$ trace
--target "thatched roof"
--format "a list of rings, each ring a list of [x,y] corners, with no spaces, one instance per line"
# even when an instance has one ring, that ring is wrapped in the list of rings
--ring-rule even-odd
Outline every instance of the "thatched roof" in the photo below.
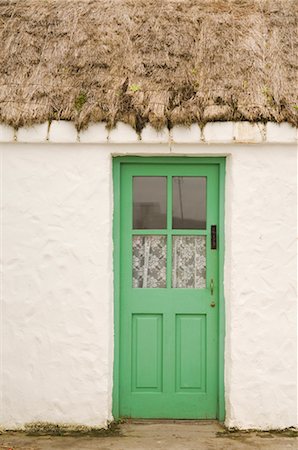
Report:
[[[112,126],[119,120],[129,123],[139,129],[148,121],[157,128],[176,124],[203,123],[216,120],[283,121],[298,125],[297,71],[298,63],[297,22],[298,0],[0,0],[0,121],[17,127],[54,119],[74,120],[79,128],[91,122],[106,121]]]

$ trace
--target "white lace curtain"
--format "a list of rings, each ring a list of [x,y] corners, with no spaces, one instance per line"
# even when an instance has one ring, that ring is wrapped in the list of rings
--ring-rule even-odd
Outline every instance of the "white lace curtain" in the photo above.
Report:
[[[206,240],[205,236],[174,236],[173,241],[172,264],[172,288],[204,288],[206,284]],[[138,288],[166,288],[166,236],[133,236],[133,287]]]
[[[172,266],[172,288],[204,288],[206,284],[206,240],[205,236],[174,236],[173,239]]]

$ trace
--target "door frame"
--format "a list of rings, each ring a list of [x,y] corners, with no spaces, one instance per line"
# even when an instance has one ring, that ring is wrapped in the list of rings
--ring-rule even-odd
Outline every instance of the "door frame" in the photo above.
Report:
[[[152,156],[117,156],[113,158],[112,170],[113,169],[113,235],[113,260],[114,282],[114,355],[113,378],[112,411],[114,421],[119,419],[120,364],[120,265],[120,182],[121,164],[182,164],[217,165],[219,169],[219,232],[218,236],[219,260],[218,275],[219,273],[219,310],[218,329],[219,333],[218,346],[218,399],[217,418],[220,422],[225,420],[225,390],[224,379],[225,321],[224,278],[224,227],[225,223],[224,218],[225,184],[225,157],[206,157]]]

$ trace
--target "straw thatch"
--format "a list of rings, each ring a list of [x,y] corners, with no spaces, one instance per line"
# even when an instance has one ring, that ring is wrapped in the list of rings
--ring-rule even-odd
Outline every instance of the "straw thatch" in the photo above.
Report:
[[[91,121],[107,121],[111,127],[119,120],[129,123],[139,130],[148,121],[157,128],[175,124],[204,123],[215,120],[286,121],[298,125],[297,74],[297,0],[0,0],[0,121],[17,127],[54,119],[74,120],[79,128],[85,126]]]

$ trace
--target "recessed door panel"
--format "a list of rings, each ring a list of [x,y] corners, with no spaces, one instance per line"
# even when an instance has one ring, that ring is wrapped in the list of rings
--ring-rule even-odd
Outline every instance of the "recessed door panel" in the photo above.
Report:
[[[205,375],[206,371],[206,315],[188,315],[178,314],[176,318],[176,385],[177,391],[205,391],[206,379]]]
[[[133,329],[132,334],[132,385],[133,391],[160,391],[162,384],[162,315],[136,314],[132,315],[132,325]]]

